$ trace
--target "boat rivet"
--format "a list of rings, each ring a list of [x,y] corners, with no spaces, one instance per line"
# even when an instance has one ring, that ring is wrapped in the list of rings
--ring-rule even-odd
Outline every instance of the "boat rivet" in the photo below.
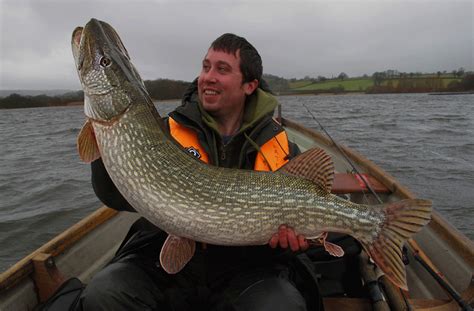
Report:
[[[55,266],[55,261],[53,257],[49,257],[46,261],[45,263],[46,267],[51,268]]]

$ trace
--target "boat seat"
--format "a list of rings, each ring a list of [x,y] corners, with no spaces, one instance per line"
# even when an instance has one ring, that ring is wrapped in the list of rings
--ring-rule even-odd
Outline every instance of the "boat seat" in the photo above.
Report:
[[[366,174],[337,173],[335,175],[333,184],[331,192],[335,194],[360,193],[369,191],[362,178],[365,180],[376,193],[389,193],[391,192],[385,185],[380,182],[374,177],[370,175]]]

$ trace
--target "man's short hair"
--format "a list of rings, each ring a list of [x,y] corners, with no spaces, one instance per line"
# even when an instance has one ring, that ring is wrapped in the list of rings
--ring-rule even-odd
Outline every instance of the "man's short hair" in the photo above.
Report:
[[[240,67],[243,77],[243,83],[252,81],[255,79],[260,82],[262,78],[263,69],[261,57],[256,49],[244,38],[231,33],[225,33],[215,40],[209,47],[217,51],[222,51],[237,56],[237,50],[240,54]]]

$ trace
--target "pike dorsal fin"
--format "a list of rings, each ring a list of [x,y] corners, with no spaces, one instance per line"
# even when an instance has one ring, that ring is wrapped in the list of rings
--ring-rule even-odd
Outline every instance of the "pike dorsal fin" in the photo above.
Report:
[[[307,179],[311,181],[329,193],[331,190],[334,178],[334,165],[331,158],[323,149],[317,148],[312,148],[294,158],[281,168],[279,171],[285,173]]]
[[[167,273],[171,274],[175,274],[182,270],[185,266],[192,258],[194,254],[196,246],[194,245],[197,244],[193,240],[173,235],[169,235],[166,240],[162,247],[160,254],[160,263],[162,267]]]
[[[78,136],[77,141],[77,147],[79,155],[82,161],[88,163],[92,162],[96,160],[101,157],[95,136],[91,121],[87,120],[83,126]]]

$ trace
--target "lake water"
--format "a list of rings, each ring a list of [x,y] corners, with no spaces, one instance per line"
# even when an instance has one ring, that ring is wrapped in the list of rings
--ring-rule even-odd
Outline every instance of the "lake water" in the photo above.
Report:
[[[283,116],[315,129],[320,129],[304,106],[309,108],[335,140],[356,150],[373,161],[400,181],[420,197],[433,200],[433,206],[467,237],[474,240],[474,95],[435,96],[426,94],[404,94],[397,95],[291,96],[279,97],[283,107]],[[76,151],[75,140],[84,121],[82,107],[55,107],[26,109],[0,110],[0,273],[14,263],[99,207],[100,203],[93,193],[90,183],[90,167],[80,161]],[[159,111],[164,114],[172,110],[177,102],[157,103]]]

